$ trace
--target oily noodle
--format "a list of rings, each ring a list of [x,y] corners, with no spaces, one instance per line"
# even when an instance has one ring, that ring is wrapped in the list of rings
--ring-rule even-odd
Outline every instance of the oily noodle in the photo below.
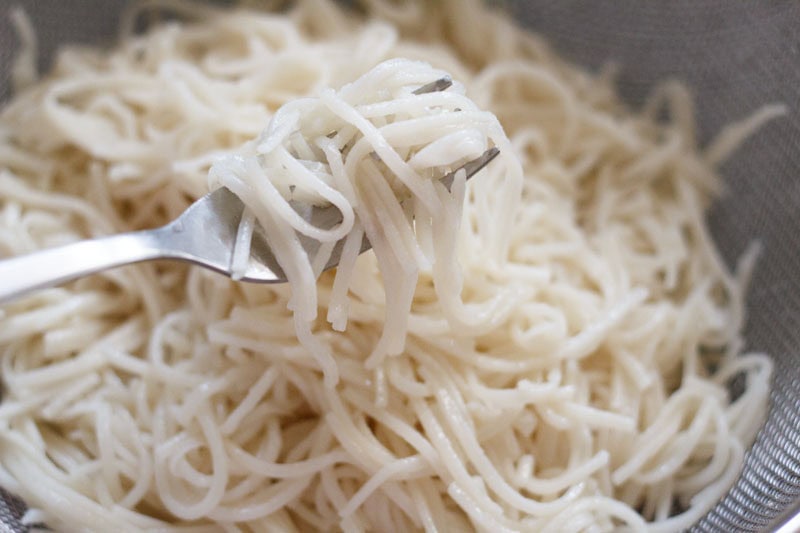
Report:
[[[112,51],[63,48],[49,77],[35,82],[33,32],[22,14],[14,15],[26,48],[15,69],[18,90],[0,117],[0,255],[10,256],[90,237],[155,226],[174,218],[212,183],[236,190],[248,206],[234,260],[238,275],[246,271],[248,236],[256,220],[264,225],[291,284],[245,285],[197,268],[164,262],[113,270],[16,301],[0,309],[3,391],[0,407],[0,485],[22,497],[31,507],[24,520],[66,530],[351,531],[605,531],[619,526],[673,532],[699,519],[732,485],[766,410],[771,364],[764,354],[743,354],[744,290],[756,256],[753,248],[729,274],[703,222],[704,209],[719,184],[713,170],[747,135],[783,110],[770,106],[721,134],[703,153],[695,145],[689,93],[669,82],[636,114],[618,103],[610,74],[591,75],[559,60],[540,40],[474,1],[406,2],[364,0],[365,19],[324,0],[304,0],[280,15],[170,3],[171,20],[137,36],[131,29],[163,11],[164,2],[139,4],[124,20],[122,42]],[[333,230],[306,226],[285,209],[287,198],[339,206],[344,222]],[[466,186],[460,174],[449,193],[435,178],[492,145],[502,154]],[[442,93],[410,94],[445,71],[461,83]],[[340,269],[319,274],[332,242],[347,238]],[[295,229],[323,243],[312,258],[298,252]],[[375,250],[355,258],[355,248],[365,233]],[[745,386],[734,400],[727,391],[732,379]]]

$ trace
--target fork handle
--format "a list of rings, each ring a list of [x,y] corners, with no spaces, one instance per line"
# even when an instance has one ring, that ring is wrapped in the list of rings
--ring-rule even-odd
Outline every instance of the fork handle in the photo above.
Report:
[[[154,231],[140,231],[78,242],[0,261],[0,304],[4,303],[37,289],[54,286],[106,269],[127,264],[163,257],[165,253],[161,247]]]

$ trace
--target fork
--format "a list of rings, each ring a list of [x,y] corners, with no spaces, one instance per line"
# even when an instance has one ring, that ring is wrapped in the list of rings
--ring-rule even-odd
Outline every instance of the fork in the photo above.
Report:
[[[168,259],[189,262],[228,276],[233,274],[231,267],[235,242],[244,207],[242,201],[224,186],[202,197],[187,208],[176,220],[156,229],[132,232],[82,241],[0,261],[0,304],[38,289],[54,286],[107,269],[138,262],[161,259]],[[263,283],[285,282],[286,278],[271,250],[260,225],[256,224],[253,235],[248,266],[240,281]],[[290,202],[310,223],[321,228],[331,228],[340,223],[343,217],[335,206],[311,207]],[[498,155],[498,148],[492,148],[443,177],[441,181],[450,190],[456,171],[465,170],[468,178],[472,177]],[[338,264],[344,243],[343,239],[336,243],[324,269],[330,269]],[[301,243],[311,258],[319,245],[317,241],[301,237]],[[361,254],[372,247],[365,236],[361,246]]]
[[[260,283],[285,283],[286,278],[269,245],[262,227],[256,223],[253,233],[247,267],[243,275],[239,272],[234,273],[232,267],[235,244],[244,206],[241,200],[224,186],[204,196],[193,203],[176,219],[162,227],[82,241],[0,261],[0,304],[42,288],[54,286],[108,269],[128,264],[152,260],[167,259],[192,263],[242,281]],[[327,229],[334,227],[342,221],[341,212],[333,206],[309,206],[290,200],[290,205],[309,222],[317,227]],[[499,154],[498,148],[491,148],[478,157],[446,175],[440,180],[450,190],[456,171],[465,170],[468,180]],[[453,82],[448,76],[424,85],[412,92],[416,95],[448,89]],[[336,243],[324,268],[329,270],[339,263],[345,238]],[[319,246],[319,242],[301,235],[299,240],[309,257],[313,257]],[[367,238],[363,237],[360,254],[372,248]]]

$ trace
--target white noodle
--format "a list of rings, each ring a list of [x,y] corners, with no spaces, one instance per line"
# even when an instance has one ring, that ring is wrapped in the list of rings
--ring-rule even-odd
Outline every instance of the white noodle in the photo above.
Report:
[[[745,293],[758,250],[750,247],[733,274],[722,261],[702,217],[719,180],[713,169],[756,129],[784,111],[771,105],[724,130],[704,151],[696,145],[690,92],[673,81],[658,87],[640,113],[621,105],[607,74],[595,76],[563,62],[541,42],[475,0],[412,1],[364,0],[364,18],[329,0],[301,0],[281,14],[151,0],[137,4],[124,16],[121,45],[109,51],[69,48],[59,51],[53,73],[36,82],[36,37],[21,10],[11,12],[23,46],[13,73],[17,90],[0,115],[0,255],[14,255],[75,240],[165,224],[211,187],[226,186],[247,205],[230,265],[236,277],[247,276],[254,225],[261,225],[289,284],[243,285],[209,272],[175,263],[142,264],[103,273],[8,304],[0,312],[0,484],[24,498],[32,508],[24,518],[64,530],[241,531],[401,531],[680,530],[699,519],[730,487],[767,410],[772,363],[764,354],[742,354]],[[495,145],[501,155],[472,180],[458,173],[449,192],[438,178]],[[332,228],[315,227],[294,210],[295,202],[338,209],[343,221]],[[155,6],[183,20],[156,25],[142,35],[132,33]],[[414,95],[417,88],[449,74],[455,82],[446,90]],[[333,250],[344,240],[338,269],[323,271]],[[745,392],[732,401],[726,385],[739,376]],[[311,239],[320,245],[310,256],[302,246]],[[364,237],[374,250],[359,256]]]
[[[246,274],[255,224],[255,216],[249,209],[245,209],[237,231],[230,267],[232,273],[231,277],[236,280],[243,278]]]

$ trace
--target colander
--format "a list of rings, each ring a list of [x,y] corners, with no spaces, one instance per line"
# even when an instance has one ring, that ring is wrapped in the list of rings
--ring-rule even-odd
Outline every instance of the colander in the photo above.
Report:
[[[766,103],[781,102],[789,106],[789,115],[772,123],[744,145],[722,168],[728,191],[711,210],[710,225],[727,261],[732,264],[750,240],[760,239],[764,249],[749,292],[747,337],[748,348],[772,354],[776,366],[770,413],[745,462],[743,472],[728,494],[691,529],[700,532],[800,531],[800,445],[800,2],[730,2],[726,0],[675,0],[668,2],[565,0],[502,1],[520,23],[546,36],[562,55],[593,70],[612,60],[620,66],[620,90],[628,102],[636,107],[657,81],[675,77],[691,87],[697,104],[700,142],[706,141],[725,124],[742,117]],[[40,39],[41,68],[46,68],[56,46],[66,42],[100,44],[113,42],[120,13],[127,0],[0,0],[0,103],[10,95],[9,74],[17,40],[6,13],[12,5],[22,5],[32,19]],[[25,531],[19,520],[25,506],[5,493],[0,493],[0,531]]]

